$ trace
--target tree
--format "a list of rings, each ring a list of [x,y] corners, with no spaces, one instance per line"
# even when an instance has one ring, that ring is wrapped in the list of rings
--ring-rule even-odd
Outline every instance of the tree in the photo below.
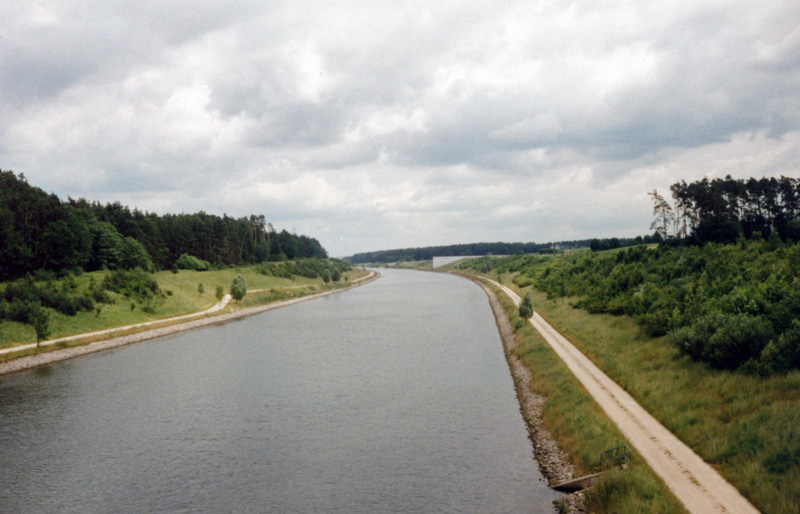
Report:
[[[118,267],[124,269],[132,269],[139,268],[146,271],[153,271],[154,267],[152,260],[144,247],[132,237],[124,237],[122,240],[122,252],[118,263]]]
[[[237,275],[233,280],[230,291],[230,293],[235,301],[239,302],[243,299],[247,292],[246,284],[245,280],[241,275]]]
[[[31,306],[31,310],[29,314],[29,318],[36,333],[37,343],[37,347],[39,346],[41,341],[46,339],[49,334],[49,313],[39,304],[35,304]]]
[[[94,270],[105,269],[116,269],[123,251],[123,241],[119,233],[114,226],[107,222],[96,222],[90,226],[93,238],[93,252],[92,259],[90,263],[90,269]]]
[[[331,274],[330,270],[326,269],[322,272],[322,279],[325,284],[329,283],[331,280]]]
[[[55,270],[82,268],[90,261],[92,249],[92,235],[86,222],[76,215],[72,214],[65,219],[57,220],[49,224],[42,236],[42,241],[45,253],[48,259],[47,266]]]
[[[217,284],[215,292],[215,296],[218,301],[221,301],[224,295],[224,291],[222,286]]]
[[[696,241],[699,243],[713,242],[725,244],[731,244],[736,241],[741,231],[738,223],[721,216],[712,216],[701,220],[692,234]]]
[[[655,229],[666,240],[669,236],[669,230],[670,226],[674,220],[674,216],[672,208],[666,200],[655,189],[651,192],[647,194],[653,198],[654,206],[653,213],[656,217],[651,225],[650,229]]]
[[[520,304],[519,309],[519,316],[524,319],[528,319],[532,317],[534,312],[530,295],[528,291]]]

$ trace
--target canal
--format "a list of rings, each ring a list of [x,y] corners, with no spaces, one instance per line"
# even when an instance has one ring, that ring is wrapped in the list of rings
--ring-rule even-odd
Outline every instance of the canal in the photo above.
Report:
[[[348,513],[431,512],[454,513],[551,513],[556,495],[545,486],[534,459],[486,294],[474,283],[451,275],[383,269],[381,279],[354,290],[259,314],[236,322],[183,333],[0,378],[0,513],[171,512],[291,512]]]

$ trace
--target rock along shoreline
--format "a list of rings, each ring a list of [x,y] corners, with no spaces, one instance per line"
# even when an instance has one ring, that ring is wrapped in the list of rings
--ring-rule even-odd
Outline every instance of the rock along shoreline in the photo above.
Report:
[[[116,336],[106,339],[77,346],[59,349],[14,359],[0,364],[0,376],[27,370],[54,363],[135,343],[170,335],[181,332],[224,323],[271,310],[346,291],[365,284],[379,278],[379,273],[373,273],[358,282],[354,282],[348,287],[323,292],[294,299],[239,310],[228,313],[210,316],[125,335]],[[119,331],[124,331],[126,327],[119,327]],[[163,321],[168,324],[169,319]]]
[[[543,424],[542,416],[543,408],[546,398],[530,391],[531,373],[513,353],[516,343],[514,329],[494,291],[481,281],[470,277],[466,277],[481,286],[487,294],[503,344],[504,352],[514,383],[520,407],[540,470],[551,486],[574,477],[574,469],[560,448],[557,441]],[[563,502],[569,508],[568,512],[575,514],[587,513],[584,496],[580,491],[565,496]]]

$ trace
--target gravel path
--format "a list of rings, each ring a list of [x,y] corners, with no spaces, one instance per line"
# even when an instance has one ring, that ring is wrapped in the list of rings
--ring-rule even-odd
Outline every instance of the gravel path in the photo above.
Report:
[[[378,273],[372,272],[366,277],[353,281],[350,287],[334,290],[267,305],[243,309],[219,315],[209,315],[210,312],[219,310],[218,305],[207,311],[191,315],[106,330],[94,333],[70,337],[69,339],[98,335],[106,335],[110,333],[139,328],[145,325],[164,323],[205,314],[207,317],[111,338],[78,346],[45,352],[35,355],[23,357],[0,364],[0,375],[21,371],[81,356],[163,336],[225,322],[241,318],[262,312],[345,291],[373,280],[379,277]]]
[[[717,472],[645,410],[625,391],[608,377],[572,344],[554,329],[540,315],[535,314],[530,322],[559,356],[649,465],[661,478],[689,512],[700,514],[754,514],[759,512],[744,497]],[[521,299],[514,291],[492,280],[518,305]]]

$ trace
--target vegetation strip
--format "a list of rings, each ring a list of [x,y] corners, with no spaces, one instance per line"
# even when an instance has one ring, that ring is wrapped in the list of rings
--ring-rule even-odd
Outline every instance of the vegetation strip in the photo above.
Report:
[[[513,352],[516,342],[513,327],[497,297],[490,287],[473,277],[468,277],[482,287],[488,296],[502,342],[505,356],[509,366],[514,383],[517,396],[533,447],[533,451],[543,476],[547,479],[550,486],[574,477],[576,471],[560,448],[557,441],[543,423],[542,416],[543,406],[546,400],[543,396],[533,393],[530,386],[531,374],[517,356]],[[576,514],[586,512],[586,508],[583,494],[579,492],[568,495],[563,503],[570,508],[569,512]]]
[[[529,321],[541,334],[601,406],[653,469],[692,513],[754,513],[758,512],[742,495],[711,467],[639,405],[632,397],[608,377],[573,345],[557,332],[538,313]],[[505,292],[518,305],[521,300],[516,293],[507,287],[492,281]]]
[[[163,327],[95,342],[80,346],[70,347],[23,357],[0,364],[0,376],[49,364],[134,343],[211,325],[219,324],[248,316],[345,291],[365,284],[378,278],[380,274],[372,272],[368,276],[361,279],[354,280],[350,286],[293,299],[256,307],[252,307],[232,312]],[[119,327],[116,331],[121,331],[131,327]],[[159,320],[159,322],[169,322],[169,320]]]
[[[0,349],[0,355],[34,349],[38,347],[51,345],[73,341],[81,341],[136,329],[167,323],[209,315],[215,312],[220,312],[228,304],[231,299],[231,295],[226,295],[218,303],[208,309],[194,313],[179,316],[172,318],[154,320],[121,327],[116,327],[108,329],[73,335],[45,341],[38,343],[33,343]]]

